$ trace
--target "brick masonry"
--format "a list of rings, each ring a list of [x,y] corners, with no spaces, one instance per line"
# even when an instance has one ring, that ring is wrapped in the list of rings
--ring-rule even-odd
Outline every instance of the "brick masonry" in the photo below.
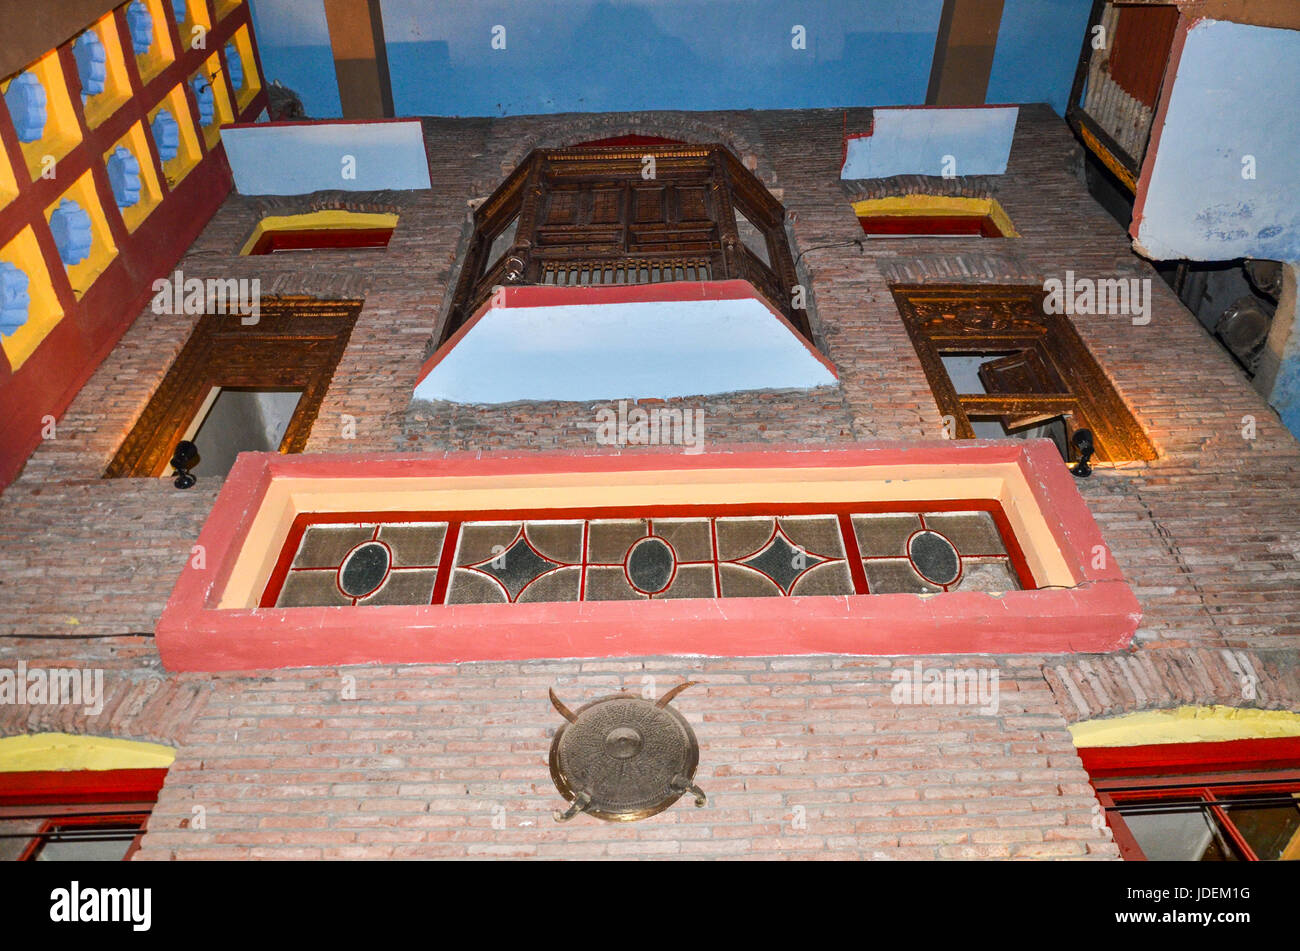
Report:
[[[409,407],[411,388],[445,316],[472,210],[531,149],[632,132],[727,144],[783,200],[817,339],[840,373],[840,386],[808,392],[759,392],[676,401],[704,411],[708,445],[941,438],[939,413],[889,292],[890,282],[1041,282],[1049,276],[1151,277],[1155,301],[1146,327],[1115,316],[1075,316],[1074,323],[1162,454],[1155,462],[1101,470],[1079,486],[1145,611],[1134,649],[1120,656],[925,658],[926,668],[969,665],[999,673],[999,710],[894,704],[890,674],[909,658],[640,659],[286,671],[228,676],[168,675],[148,638],[220,486],[210,478],[184,494],[160,480],[99,478],[187,338],[196,318],[143,312],[0,502],[0,664],[103,666],[110,702],[96,719],[65,709],[0,706],[0,736],[53,729],[170,742],[179,750],[139,857],[517,857],[1116,858],[1065,726],[1071,721],[1190,702],[1300,710],[1296,671],[1300,618],[1300,448],[1237,368],[1168,289],[1074,176],[1075,140],[1044,106],[1022,109],[1009,170],[1002,178],[841,183],[841,131],[867,128],[868,109],[424,120],[433,188],[427,192],[228,199],[180,263],[186,277],[259,278],[263,294],[361,298],[366,303],[310,439],[309,452],[596,448],[588,423],[602,404]],[[676,701],[701,738],[706,809],[683,803],[648,821],[621,826],[581,819],[559,827],[545,755],[558,718],[545,699],[549,685],[575,704],[624,686],[639,691],[649,676],[660,691],[685,678],[703,681]],[[1022,237],[991,242],[977,239],[864,241],[850,202],[898,189],[998,197]],[[260,215],[320,207],[396,211],[401,219],[388,251],[237,257]],[[1249,698],[1235,685],[1243,664],[1259,676]]]

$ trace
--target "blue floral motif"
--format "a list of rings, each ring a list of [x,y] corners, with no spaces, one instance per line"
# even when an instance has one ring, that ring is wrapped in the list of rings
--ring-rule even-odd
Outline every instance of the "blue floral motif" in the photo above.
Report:
[[[153,18],[148,8],[142,0],[135,0],[127,7],[126,18],[135,54],[139,56],[145,55],[150,49],[153,43]]]
[[[50,227],[62,261],[69,266],[74,266],[82,262],[89,256],[93,242],[90,216],[78,203],[65,197],[50,217]]]
[[[245,80],[243,63],[236,46],[232,43],[228,43],[225,48],[225,52],[228,72],[232,87],[237,90],[243,88]]]
[[[139,203],[142,189],[139,160],[126,148],[119,145],[107,161],[107,169],[112,192],[119,208],[129,208]]]
[[[5,102],[21,142],[33,142],[42,138],[47,120],[47,103],[46,92],[38,77],[29,72],[23,72],[14,78],[5,94]]]
[[[206,127],[212,123],[215,115],[215,97],[211,81],[205,76],[196,76],[191,81],[191,85],[195,92],[198,106],[199,118],[200,125]]]
[[[73,51],[77,66],[83,96],[92,97],[104,91],[107,77],[107,56],[105,48],[97,33],[87,30],[75,43]]]
[[[30,309],[29,280],[27,274],[9,262],[0,262],[0,336],[12,336],[28,319]]]
[[[151,124],[151,128],[160,159],[165,163],[175,158],[179,152],[180,136],[179,124],[168,109],[163,108],[159,110]]]

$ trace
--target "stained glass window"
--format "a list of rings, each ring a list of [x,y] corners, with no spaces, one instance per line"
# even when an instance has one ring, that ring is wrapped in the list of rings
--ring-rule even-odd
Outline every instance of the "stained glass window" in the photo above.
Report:
[[[638,516],[489,519],[413,518],[302,516],[291,533],[261,603],[269,607],[550,602],[919,593],[965,590],[1000,592],[1034,587],[1018,547],[1008,546],[1000,509],[990,505],[988,510],[699,514],[667,513]]]

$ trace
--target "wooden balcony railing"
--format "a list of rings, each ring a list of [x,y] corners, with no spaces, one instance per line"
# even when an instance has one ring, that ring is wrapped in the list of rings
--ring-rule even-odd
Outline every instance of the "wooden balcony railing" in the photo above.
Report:
[[[811,343],[807,311],[792,307],[797,276],[784,229],[784,208],[724,146],[655,145],[533,151],[475,213],[475,230],[464,261],[440,343],[452,336],[491,296],[497,286],[520,285],[586,286],[745,279]]]

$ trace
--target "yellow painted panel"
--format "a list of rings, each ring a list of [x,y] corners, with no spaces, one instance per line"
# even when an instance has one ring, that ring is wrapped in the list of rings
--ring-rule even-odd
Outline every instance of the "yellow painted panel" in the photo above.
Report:
[[[171,39],[170,22],[172,15],[169,2],[162,0],[142,0],[151,15],[152,21],[153,41],[145,55],[135,55],[142,82],[147,83],[158,75],[175,60],[175,54]]]
[[[19,192],[16,178],[5,150],[0,147],[0,208],[2,208],[15,198]]]
[[[229,92],[229,83],[219,54],[215,53],[205,62],[203,70],[191,77],[191,85],[193,89],[193,80],[201,77],[211,84],[214,94],[214,112],[212,122],[202,128],[208,148],[213,150],[220,141],[220,127],[231,123],[235,120]]]
[[[46,94],[47,119],[42,137],[34,141],[21,143],[22,152],[32,181],[38,180],[43,175],[57,175],[57,163],[81,142],[80,124],[69,94],[67,83],[57,51],[51,50],[27,69],[38,78]],[[13,77],[0,85],[0,95],[6,93]]]
[[[115,113],[132,96],[132,91],[120,34],[114,14],[109,13],[90,28],[99,38],[105,49],[106,57],[106,79],[103,91],[83,100],[83,111],[88,125],[94,128]]]
[[[320,230],[362,230],[396,228],[399,219],[397,214],[367,213],[330,209],[305,214],[286,216],[268,216],[260,220],[250,237],[241,250],[241,255],[248,255],[265,233],[279,231]]]
[[[112,237],[104,211],[99,199],[91,172],[87,171],[45,211],[45,218],[48,223],[54,211],[64,199],[72,200],[88,213],[91,222],[92,244],[89,255],[78,264],[65,267],[75,295],[80,299],[117,255],[117,249]]]
[[[14,772],[66,770],[101,770],[167,768],[175,761],[175,750],[160,744],[111,738],[54,733],[43,733],[10,737],[0,739],[0,773]]]
[[[214,0],[218,20],[223,19],[229,14],[238,9],[242,0]]]
[[[239,28],[234,34],[232,41],[239,55],[243,69],[244,81],[243,86],[234,90],[236,101],[241,112],[248,106],[261,90],[262,82],[257,70],[257,64],[248,28],[244,26]]]
[[[1170,710],[1147,711],[1077,723],[1069,727],[1077,748],[1138,746],[1143,745],[1224,741],[1261,738],[1300,736],[1300,713],[1216,706],[1185,706]]]
[[[1004,237],[1018,237],[1008,215],[996,199],[913,194],[905,196],[894,196],[878,199],[868,199],[855,202],[852,206],[857,217],[881,216],[886,217],[934,216],[955,217],[989,217]]]
[[[145,134],[143,124],[137,121],[128,131],[104,156],[105,164],[118,147],[124,147],[136,158],[140,166],[141,192],[139,201],[133,206],[119,209],[128,230],[134,232],[153,210],[161,203],[163,195],[156,171],[150,142]]]
[[[462,511],[618,506],[633,498],[646,505],[808,502],[838,503],[859,500],[904,501],[954,499],[1001,499],[1039,584],[1070,585],[1076,583],[1017,464],[886,466],[851,468],[735,470],[731,469],[628,472],[558,473],[412,478],[276,478],[269,486],[215,606],[222,608],[254,607],[278,558],[295,516],[301,512]]]
[[[178,30],[183,48],[187,50],[193,48],[197,37],[202,37],[205,44],[207,35],[211,28],[211,19],[207,5],[206,0],[190,0],[186,5],[186,17],[183,23],[178,24]]]
[[[29,279],[28,292],[31,301],[28,320],[10,336],[0,336],[0,342],[12,369],[17,370],[62,318],[63,314],[33,228],[28,225],[11,242],[0,249],[0,260],[13,264],[25,273]]]

